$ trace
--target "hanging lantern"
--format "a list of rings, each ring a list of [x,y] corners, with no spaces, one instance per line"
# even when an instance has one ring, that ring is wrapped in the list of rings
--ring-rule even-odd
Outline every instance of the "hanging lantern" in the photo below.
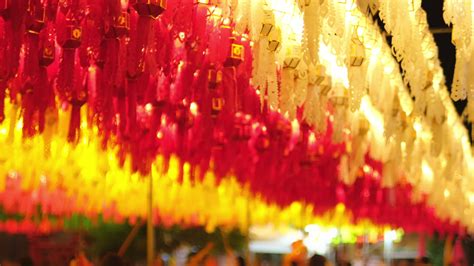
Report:
[[[313,64],[309,64],[311,65],[308,68],[309,73],[309,77],[308,82],[312,85],[319,85],[323,82],[327,75],[325,73],[325,68],[324,66],[319,64],[315,66]]]
[[[181,103],[179,104],[178,104],[175,115],[176,115],[176,120],[179,126],[186,128],[191,128],[194,123],[194,118],[192,114],[190,113],[189,108],[186,104]]]
[[[260,33],[260,35],[265,37],[268,36],[275,26],[275,18],[272,10],[264,10],[263,13],[263,18],[262,27]]]
[[[347,93],[345,91],[344,95],[340,96],[332,96],[330,99],[334,106],[337,107],[347,108],[348,106],[349,101]]]
[[[318,158],[318,151],[316,148],[316,138],[314,133],[313,132],[309,132],[309,134],[305,134],[303,135],[307,135],[306,147],[306,151],[303,157],[303,158],[300,162],[301,165],[307,167],[312,165]]]
[[[221,112],[223,108],[224,104],[224,99],[221,97],[220,97],[216,96],[218,97],[213,97],[211,101],[211,116],[213,117],[217,117]]]
[[[127,35],[130,29],[130,15],[129,13],[124,11],[118,16],[113,18],[105,24],[105,36],[108,38],[119,38],[123,36]]]
[[[329,92],[331,89],[331,85],[332,81],[330,77],[326,75],[325,75],[322,81],[319,85],[320,93],[320,95],[327,96]]]
[[[208,71],[208,85],[209,89],[214,89],[221,83],[222,79],[222,71],[217,69],[216,68],[214,65],[211,65]]]
[[[354,66],[357,67],[362,65],[365,59],[365,48],[364,46],[357,37],[352,37],[352,42],[350,46],[350,53],[349,58],[350,62],[350,66]]]
[[[50,42],[45,42],[40,50],[40,59],[39,61],[40,65],[45,67],[48,66],[54,62],[55,58],[55,50],[54,43]]]
[[[133,5],[134,8],[140,16],[151,17],[149,18],[157,19],[160,14],[166,9],[167,1],[168,0],[135,0],[135,2]]]
[[[265,131],[261,131],[256,140],[255,146],[256,148],[259,152],[263,152],[267,150],[270,146],[270,140],[267,132]]]
[[[298,45],[292,45],[287,51],[286,57],[284,61],[284,67],[286,68],[290,68],[295,69],[298,65],[300,63],[301,57],[301,52]]]
[[[248,114],[245,115],[240,112],[239,112],[235,114],[234,127],[234,139],[239,140],[246,140],[250,139],[252,133],[251,116]]]
[[[277,51],[281,44],[281,32],[280,28],[277,27],[273,30],[272,30],[268,36],[268,45],[267,49],[273,52]]]
[[[213,137],[214,145],[219,148],[220,148],[224,147],[227,142],[226,136],[225,133],[222,129],[218,127],[214,127],[213,132]]]
[[[28,25],[28,32],[34,34],[39,34],[42,29],[44,28],[46,19],[46,10],[44,6],[38,6],[34,8],[33,7],[29,18]]]
[[[78,48],[81,44],[82,36],[82,27],[74,25],[67,25],[65,28],[64,35],[62,40],[60,44],[63,48],[70,49]]]
[[[231,40],[230,53],[224,64],[225,67],[234,67],[239,65],[243,60],[244,59],[245,49],[243,45],[236,42],[236,38],[231,36]]]

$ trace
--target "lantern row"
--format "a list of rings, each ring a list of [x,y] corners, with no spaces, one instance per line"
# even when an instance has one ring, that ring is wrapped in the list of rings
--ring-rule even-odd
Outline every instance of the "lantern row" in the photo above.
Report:
[[[7,90],[12,103],[6,142],[15,142],[14,128],[19,126],[25,138],[43,133],[45,151],[49,154],[56,126],[67,129],[67,133],[61,135],[73,143],[81,142],[81,127],[90,127],[101,139],[102,147],[116,151],[122,166],[130,154],[132,170],[147,174],[157,154],[177,154],[182,160],[201,167],[204,173],[210,166],[211,158],[222,158],[223,162],[213,161],[221,167],[214,170],[219,177],[236,170],[238,178],[255,175],[245,171],[238,151],[247,151],[246,144],[251,143],[255,161],[279,169],[276,165],[288,159],[283,157],[296,150],[308,158],[292,157],[312,165],[318,161],[318,143],[336,142],[344,145],[324,145],[321,154],[337,158],[333,165],[340,166],[340,176],[347,186],[357,182],[359,170],[365,165],[367,153],[384,164],[382,184],[391,188],[405,179],[415,187],[415,200],[420,202],[425,194],[439,195],[440,186],[432,191],[433,184],[438,178],[436,153],[448,176],[455,168],[466,173],[466,146],[457,149],[458,140],[445,125],[451,150],[447,151],[448,145],[431,144],[435,130],[426,121],[424,112],[411,115],[422,104],[412,102],[388,46],[372,20],[352,1],[306,1],[302,4],[291,1],[248,1],[214,3],[210,1],[169,1],[165,12],[165,1],[87,1],[83,2],[73,1],[6,1],[2,13],[1,51],[9,64],[1,65],[2,96]],[[448,190],[444,195],[462,195],[454,201],[452,197],[436,198],[446,206],[471,206],[468,197],[472,182],[465,178],[466,185],[461,194]],[[310,193],[296,193],[277,198],[278,204],[285,205],[299,197],[304,199]],[[462,217],[447,213],[437,204],[434,208],[445,217],[457,222]],[[272,120],[271,110],[281,111],[293,122],[279,118]],[[270,183],[271,177],[284,184],[283,174],[270,174],[264,180]],[[69,123],[57,118],[63,109],[69,113]],[[256,101],[254,86],[258,91],[263,109]],[[469,212],[464,214],[463,225],[469,225]],[[397,162],[402,162],[410,170],[404,173]],[[270,149],[278,150],[277,156],[267,156]],[[307,121],[313,129],[294,120]],[[315,172],[297,170],[294,175]],[[80,119],[86,105],[88,114]],[[261,183],[260,191],[268,191]],[[23,119],[18,120],[19,108]],[[240,164],[229,163],[236,159]],[[451,115],[446,121],[454,121]],[[327,140],[328,131],[332,141]]]

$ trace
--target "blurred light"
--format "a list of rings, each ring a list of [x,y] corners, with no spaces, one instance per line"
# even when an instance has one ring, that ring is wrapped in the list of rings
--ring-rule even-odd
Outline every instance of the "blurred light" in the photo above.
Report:
[[[193,116],[197,116],[198,114],[198,106],[196,102],[192,102],[190,105],[190,111]]]

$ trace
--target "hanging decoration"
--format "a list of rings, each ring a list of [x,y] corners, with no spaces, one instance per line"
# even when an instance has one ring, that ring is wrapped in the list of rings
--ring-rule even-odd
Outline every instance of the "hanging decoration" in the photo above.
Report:
[[[93,217],[101,213],[112,220],[132,219],[145,215],[144,202],[146,176],[155,176],[156,189],[171,192],[158,195],[153,207],[157,209],[156,223],[207,224],[211,231],[218,223],[241,227],[247,220],[231,212],[224,195],[234,195],[237,200],[254,199],[267,213],[272,204],[282,211],[298,201],[313,206],[312,214],[321,215],[343,202],[353,215],[352,220],[367,219],[416,231],[472,232],[474,205],[473,159],[468,138],[448,97],[434,45],[420,1],[304,1],[282,0],[203,1],[187,0],[152,1],[132,0],[0,1],[0,56],[7,62],[0,66],[0,142],[6,152],[0,152],[0,190],[4,193],[0,203],[11,212],[30,213],[36,205],[44,205],[43,212],[67,216],[76,212]],[[391,49],[372,16],[378,12],[393,40]],[[179,206],[169,206],[178,196],[194,194]],[[429,217],[433,219],[399,220],[405,212],[413,217]],[[14,198],[31,197],[29,204],[20,205]],[[137,195],[137,201],[120,202],[126,195]],[[452,206],[464,206],[467,212],[455,213]],[[389,206],[391,214],[381,215],[381,206]],[[208,199],[200,205],[190,203],[197,198]],[[259,222],[268,222],[276,219],[265,218]],[[47,158],[37,164],[37,158]]]

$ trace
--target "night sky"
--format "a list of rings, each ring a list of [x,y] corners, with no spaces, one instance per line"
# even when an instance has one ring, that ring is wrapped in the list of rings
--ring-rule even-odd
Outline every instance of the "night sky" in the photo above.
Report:
[[[451,33],[444,33],[442,34],[435,34],[434,37],[439,49],[439,58],[441,62],[443,68],[447,86],[450,91],[453,78],[455,63],[455,46],[451,42]],[[427,13],[428,17],[428,22],[431,28],[446,28],[449,26],[444,22],[443,15],[443,0],[426,0],[422,2],[422,6]],[[454,102],[454,104],[459,114],[461,115],[466,105],[466,100],[462,101]],[[466,127],[470,130],[470,124],[465,123]]]

